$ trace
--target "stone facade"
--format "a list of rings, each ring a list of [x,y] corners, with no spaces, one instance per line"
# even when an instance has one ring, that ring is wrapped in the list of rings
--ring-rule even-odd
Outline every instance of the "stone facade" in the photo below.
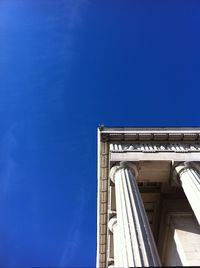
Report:
[[[96,267],[135,267],[162,266],[184,266],[200,264],[200,230],[199,226],[200,218],[200,139],[200,128],[114,128],[98,127],[98,178],[97,201],[97,244]]]

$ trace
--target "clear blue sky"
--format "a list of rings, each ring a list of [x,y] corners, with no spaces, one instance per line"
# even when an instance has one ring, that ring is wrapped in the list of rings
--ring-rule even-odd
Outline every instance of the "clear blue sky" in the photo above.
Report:
[[[0,0],[0,7],[0,217],[0,268],[25,268],[33,266],[84,267],[95,266],[96,234],[96,127],[101,123],[111,126],[200,126],[199,92],[200,88],[200,1],[153,1],[55,0]]]

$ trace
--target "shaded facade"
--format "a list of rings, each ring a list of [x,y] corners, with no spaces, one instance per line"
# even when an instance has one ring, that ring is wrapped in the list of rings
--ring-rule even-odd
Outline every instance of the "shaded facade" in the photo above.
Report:
[[[97,201],[97,244],[96,267],[109,267],[168,266],[181,266],[200,265],[200,174],[200,128],[114,128],[98,127],[98,178]]]

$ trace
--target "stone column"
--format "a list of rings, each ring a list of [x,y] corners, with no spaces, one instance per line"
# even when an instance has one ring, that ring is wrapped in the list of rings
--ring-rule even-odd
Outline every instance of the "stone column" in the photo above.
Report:
[[[110,178],[115,184],[116,203],[117,219],[117,231],[118,237],[117,241],[120,241],[120,249],[119,258],[116,260],[120,259],[120,266],[115,262],[115,267],[138,267],[159,266],[161,265],[151,230],[144,207],[139,191],[136,180],[137,170],[135,166],[131,164],[125,162],[121,162],[119,166],[115,166],[111,169],[110,174]],[[114,245],[116,242],[114,239]],[[115,245],[114,248],[115,251]]]
[[[175,174],[176,176],[174,177],[177,182],[178,179],[178,181],[181,185],[190,204],[197,219],[199,224],[200,224],[200,175],[197,171],[197,170],[193,168],[192,163],[189,163],[185,162],[180,164],[175,167]]]
[[[113,233],[113,237],[114,253],[114,261],[115,267],[123,267],[123,264],[121,256],[121,243],[118,230],[117,222],[117,218],[115,217],[114,217],[109,220],[108,225],[109,230]]]

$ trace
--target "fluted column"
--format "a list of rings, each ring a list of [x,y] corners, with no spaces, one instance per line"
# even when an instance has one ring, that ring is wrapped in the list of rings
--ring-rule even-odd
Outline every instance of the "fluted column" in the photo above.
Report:
[[[176,176],[174,178],[179,181],[191,206],[199,224],[200,224],[200,175],[194,167],[193,169],[192,163],[189,163],[185,162],[180,164],[175,167],[175,172]]]
[[[118,266],[118,263],[114,263],[116,267],[126,267],[160,266],[159,258],[152,233],[149,224],[144,207],[139,191],[136,180],[137,170],[135,166],[122,161],[119,166],[115,166],[111,169],[110,176],[111,180],[115,183],[116,205],[117,217],[117,229],[118,237],[117,241],[120,241],[120,256],[117,261],[121,264]],[[114,245],[116,242],[114,238]],[[115,245],[114,248],[115,251]]]
[[[114,261],[115,267],[123,267],[123,263],[121,257],[121,243],[118,230],[117,222],[117,218],[115,217],[114,217],[109,220],[108,225],[109,230],[113,233],[113,238],[114,254]]]

